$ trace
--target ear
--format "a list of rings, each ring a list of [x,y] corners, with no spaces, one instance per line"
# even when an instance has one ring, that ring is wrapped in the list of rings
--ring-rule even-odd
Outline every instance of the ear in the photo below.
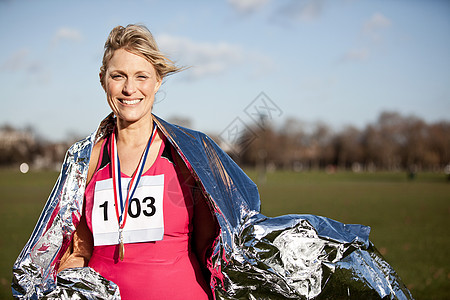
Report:
[[[154,93],[156,94],[160,87],[162,83],[162,79],[158,77],[158,79],[155,86]]]

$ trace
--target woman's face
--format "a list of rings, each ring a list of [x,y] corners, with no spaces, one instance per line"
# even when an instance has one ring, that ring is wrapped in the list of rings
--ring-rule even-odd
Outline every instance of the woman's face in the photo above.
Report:
[[[118,119],[127,123],[133,123],[144,118],[150,119],[155,94],[159,88],[161,83],[152,64],[142,57],[122,49],[118,49],[114,53],[105,72],[104,85],[108,103]]]

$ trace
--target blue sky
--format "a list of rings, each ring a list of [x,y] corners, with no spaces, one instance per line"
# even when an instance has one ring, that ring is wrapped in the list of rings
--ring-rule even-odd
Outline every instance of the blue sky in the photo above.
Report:
[[[0,67],[1,97],[0,124],[9,124],[18,127],[33,126],[39,134],[50,140],[61,140],[69,133],[86,135],[95,130],[100,120],[110,111],[98,79],[104,41],[113,26],[142,22],[152,31],[162,50],[180,65],[191,68],[167,78],[157,97],[154,112],[164,118],[182,117],[191,119],[193,129],[219,134],[237,117],[249,125],[252,121],[245,113],[245,109],[263,91],[282,112],[273,119],[276,125],[291,117],[307,123],[325,122],[337,130],[349,124],[361,128],[377,119],[380,112],[387,110],[420,117],[429,122],[450,119],[450,1],[388,0],[312,0],[149,1],[40,1],[0,0]]]

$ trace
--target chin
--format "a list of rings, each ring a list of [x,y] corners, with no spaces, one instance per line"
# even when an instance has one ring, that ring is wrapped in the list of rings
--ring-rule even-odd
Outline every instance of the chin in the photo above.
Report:
[[[123,114],[116,114],[116,115],[121,121],[129,123],[135,123],[142,120],[150,119],[151,113],[152,112],[144,114],[139,115]]]

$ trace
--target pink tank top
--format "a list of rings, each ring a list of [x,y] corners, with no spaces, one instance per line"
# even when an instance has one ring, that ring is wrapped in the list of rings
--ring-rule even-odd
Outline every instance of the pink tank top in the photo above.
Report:
[[[156,160],[143,176],[151,177],[164,174],[163,209],[164,235],[162,240],[148,242],[126,243],[124,261],[119,260],[119,245],[94,246],[93,253],[88,265],[107,279],[116,283],[119,287],[122,299],[208,299],[209,288],[205,281],[195,254],[191,249],[192,221],[194,211],[192,195],[190,188],[180,174],[180,169],[176,164],[177,160],[173,159],[176,153],[172,146],[168,143],[164,137]],[[92,216],[96,183],[112,178],[109,150],[109,142],[107,138],[103,143],[99,161],[98,168],[86,188],[85,194],[86,204],[86,219],[89,229],[93,232]],[[123,173],[121,177],[127,177]],[[117,220],[116,215],[113,216]]]

